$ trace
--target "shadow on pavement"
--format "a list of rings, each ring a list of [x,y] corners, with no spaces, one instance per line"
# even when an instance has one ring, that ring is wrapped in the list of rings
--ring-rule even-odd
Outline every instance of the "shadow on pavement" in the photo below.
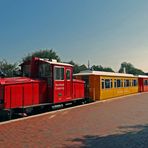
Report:
[[[67,148],[70,147],[77,148],[79,147],[84,148],[82,147],[93,148],[148,148],[148,125],[137,125],[135,126],[125,126],[119,127],[119,129],[120,133],[111,135],[104,136],[94,135],[86,135],[81,138],[69,139],[68,141],[72,142],[72,145],[70,146],[65,146],[67,145],[63,146]]]

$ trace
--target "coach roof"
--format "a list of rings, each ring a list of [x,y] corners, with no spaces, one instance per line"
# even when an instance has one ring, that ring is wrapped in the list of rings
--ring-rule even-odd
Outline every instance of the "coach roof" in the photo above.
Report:
[[[97,71],[86,70],[84,71],[79,72],[81,73],[74,74],[74,76],[78,76],[81,75],[79,76],[84,75],[94,75],[107,76],[114,76],[127,77],[137,77],[132,74],[119,73],[111,72]]]
[[[139,78],[148,78],[148,75],[138,75]]]

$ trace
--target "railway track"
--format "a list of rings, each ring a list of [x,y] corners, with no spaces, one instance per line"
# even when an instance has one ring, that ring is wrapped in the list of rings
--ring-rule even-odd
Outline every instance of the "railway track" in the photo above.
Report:
[[[79,106],[93,102],[89,100],[85,101],[87,100],[82,100],[84,101],[70,102],[63,104],[51,105],[43,107],[39,106],[41,107],[37,107],[32,110],[32,112],[28,112],[12,113],[10,116],[10,113],[4,113],[4,114],[0,116],[0,123],[2,123],[6,121],[9,121],[18,119],[27,117],[32,116],[33,116],[45,113],[52,112],[58,110],[60,110],[73,107],[78,106]]]

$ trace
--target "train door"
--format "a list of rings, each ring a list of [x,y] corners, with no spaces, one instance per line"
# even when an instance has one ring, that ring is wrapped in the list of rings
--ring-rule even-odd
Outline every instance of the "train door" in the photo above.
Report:
[[[72,86],[72,69],[71,68],[67,68],[65,69],[66,73],[65,84],[65,98],[67,101],[72,99],[72,89],[73,91]]]
[[[143,78],[139,78],[138,80],[139,82],[138,83],[139,87],[138,85],[139,89],[139,92],[143,92],[144,90],[144,79]]]
[[[89,80],[89,76],[82,76],[82,80],[86,81],[85,82],[85,86],[84,84],[85,88],[85,98],[90,98],[89,89],[90,89]]]
[[[54,103],[59,103],[68,101],[72,100],[72,69],[71,67],[61,66],[54,66],[54,93],[53,100],[54,98]]]
[[[52,102],[56,103],[59,103],[64,101],[65,97],[65,88],[64,73],[64,66],[54,66],[54,83],[53,81],[54,85],[53,90],[54,92],[53,99],[54,101]]]
[[[52,66],[48,63],[41,62],[39,65],[39,68],[38,77],[46,81],[47,82],[47,86],[46,90],[47,89],[45,94],[40,94],[40,98],[42,95],[46,100],[47,98],[47,102],[49,103],[52,103],[53,102],[52,97],[53,99],[53,90],[52,92],[53,88],[53,78],[52,74],[53,76],[52,71]],[[40,88],[44,89],[41,87],[41,84],[40,84]]]

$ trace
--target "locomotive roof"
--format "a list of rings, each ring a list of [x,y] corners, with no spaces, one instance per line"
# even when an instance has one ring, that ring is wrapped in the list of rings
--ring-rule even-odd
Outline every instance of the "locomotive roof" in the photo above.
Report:
[[[84,75],[94,75],[107,76],[114,76],[127,77],[137,77],[132,74],[119,73],[111,72],[97,71],[86,70],[84,71],[79,72],[81,73],[74,74],[74,76],[78,76],[81,75],[79,76]]]
[[[34,59],[37,61],[39,61],[51,64],[56,65],[64,66],[68,66],[73,67],[73,65],[66,63],[57,62],[57,60],[53,59],[51,60],[53,61],[49,61],[49,59],[45,58],[39,58],[35,57]],[[29,61],[26,61],[20,64],[21,67],[21,65],[30,64],[31,60],[27,60]]]
[[[44,62],[47,63],[55,65],[59,65],[63,66],[61,65],[65,66],[69,66],[73,67],[73,65],[66,63],[57,62],[57,60],[54,60],[50,61],[47,59],[45,59],[39,58],[39,60]]]

